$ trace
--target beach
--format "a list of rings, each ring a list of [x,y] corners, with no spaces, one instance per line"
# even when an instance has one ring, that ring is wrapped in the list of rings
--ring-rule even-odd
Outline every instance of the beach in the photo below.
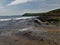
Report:
[[[0,30],[0,45],[59,45],[60,43],[60,35],[59,37],[60,33],[60,29],[59,26],[55,26],[43,25],[39,25],[33,21],[33,18],[30,18],[26,19],[14,20],[10,20],[8,23],[8,24],[5,22],[7,25],[1,27]]]

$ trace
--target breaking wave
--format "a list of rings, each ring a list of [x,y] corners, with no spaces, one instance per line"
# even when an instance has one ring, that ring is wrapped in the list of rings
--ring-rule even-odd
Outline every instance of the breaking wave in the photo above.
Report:
[[[35,17],[22,17],[18,18],[10,18],[4,19],[0,19],[0,21],[4,21],[15,20],[26,19],[33,18]]]

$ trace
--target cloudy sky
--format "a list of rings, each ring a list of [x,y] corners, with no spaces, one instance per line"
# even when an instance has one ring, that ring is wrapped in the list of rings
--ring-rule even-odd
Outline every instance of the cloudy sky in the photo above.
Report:
[[[60,8],[60,0],[0,0],[0,16],[3,15],[1,16],[10,15],[21,15],[25,13],[30,13],[28,12],[33,13],[45,12],[55,9]]]

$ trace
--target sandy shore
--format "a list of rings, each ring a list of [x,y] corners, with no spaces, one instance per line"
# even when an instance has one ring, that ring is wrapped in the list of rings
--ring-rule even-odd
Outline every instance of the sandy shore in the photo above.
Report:
[[[20,30],[5,30],[4,35],[0,36],[0,45],[60,45],[60,28],[58,29],[58,28],[47,28],[47,27],[42,27],[41,25],[40,27],[35,27],[33,26],[32,28],[30,27],[30,28],[25,28],[25,31],[24,31],[24,28],[22,32],[20,31],[21,29]],[[19,32],[17,36],[16,33]],[[33,30],[33,31],[30,31],[30,30]],[[0,35],[1,35],[2,33]],[[33,28],[33,29],[32,28]],[[26,29],[27,29],[27,30]],[[28,30],[29,30],[29,31]],[[2,32],[2,31],[1,31]],[[16,31],[17,31],[17,32]],[[39,35],[38,35],[39,34]]]

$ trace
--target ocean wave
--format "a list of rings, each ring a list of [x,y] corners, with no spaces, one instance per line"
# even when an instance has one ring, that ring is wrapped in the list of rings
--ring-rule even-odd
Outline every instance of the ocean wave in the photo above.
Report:
[[[10,19],[0,19],[0,21],[8,21],[12,19]]]
[[[33,18],[35,17],[22,17],[18,18],[12,18],[4,19],[0,19],[0,21],[4,21],[15,20],[26,19]]]

